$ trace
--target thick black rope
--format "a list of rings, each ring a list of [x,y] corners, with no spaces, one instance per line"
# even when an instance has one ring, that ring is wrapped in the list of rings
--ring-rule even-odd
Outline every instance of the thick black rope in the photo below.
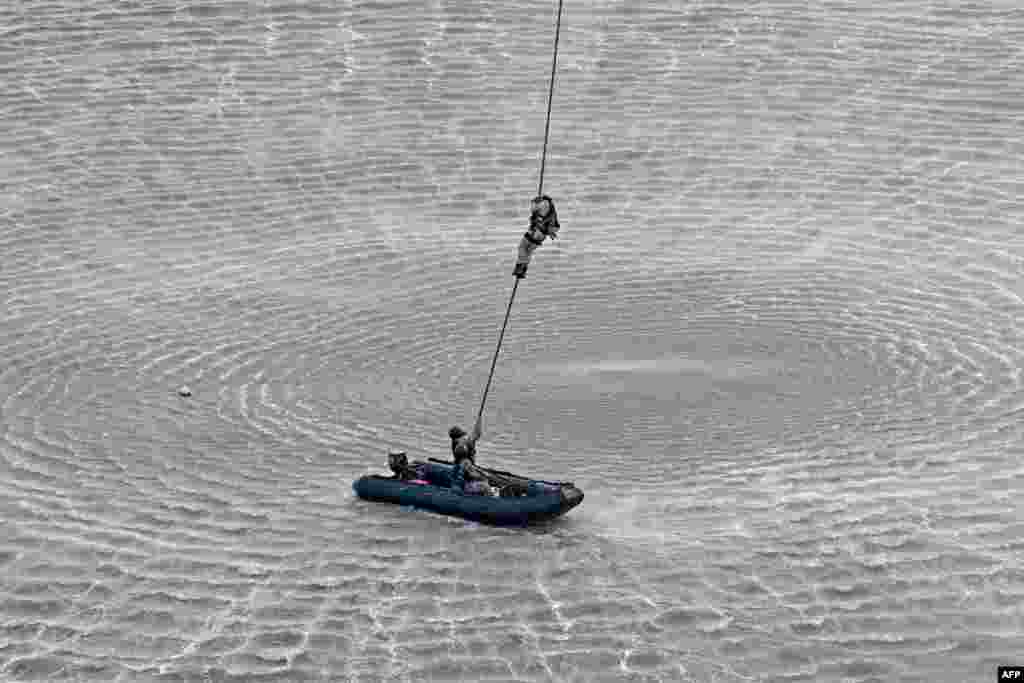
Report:
[[[549,137],[551,114],[557,64],[558,50],[563,0],[559,0],[558,12],[556,22],[556,30],[554,43],[553,56],[550,80],[547,112],[540,170],[537,195],[543,195],[543,183],[548,142]]]
[[[483,411],[486,403],[498,356],[509,318],[510,313],[520,279],[515,277],[514,285],[508,305],[497,346],[493,359],[477,418],[478,423],[481,420]]]
[[[537,196],[543,194],[543,183],[549,135],[552,106],[556,73],[562,11],[564,0],[559,0],[549,89],[547,110]],[[485,406],[497,361],[520,279],[516,276],[514,286],[509,301],[501,331],[478,413],[477,422],[480,422]]]

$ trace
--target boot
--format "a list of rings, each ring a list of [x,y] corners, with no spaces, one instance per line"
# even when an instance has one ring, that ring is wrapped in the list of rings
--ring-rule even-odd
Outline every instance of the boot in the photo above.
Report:
[[[515,277],[521,279],[525,277],[527,269],[527,263],[517,263],[513,273]]]

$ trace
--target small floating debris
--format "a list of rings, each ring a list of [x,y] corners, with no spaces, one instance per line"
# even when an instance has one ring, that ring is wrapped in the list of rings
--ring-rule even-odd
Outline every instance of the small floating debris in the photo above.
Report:
[[[177,392],[180,396],[184,397],[188,397],[192,396],[192,390],[186,385],[184,385],[179,388]]]

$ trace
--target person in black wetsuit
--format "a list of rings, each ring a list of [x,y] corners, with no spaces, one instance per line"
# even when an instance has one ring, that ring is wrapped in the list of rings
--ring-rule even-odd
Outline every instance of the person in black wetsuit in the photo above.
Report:
[[[472,434],[467,434],[460,426],[454,426],[449,430],[449,434],[453,455],[457,465],[462,460],[468,460],[475,464],[476,444],[482,433],[482,426],[479,419],[475,424]]]
[[[534,198],[531,205],[530,227],[522,238],[519,247],[516,263],[513,274],[520,279],[525,277],[532,254],[547,238],[556,239],[560,226],[553,200],[547,195],[541,195]]]
[[[452,488],[460,491],[474,493],[489,493],[488,478],[475,466],[476,444],[482,433],[481,421],[478,419],[471,434],[467,434],[460,426],[454,426],[448,431],[452,442],[452,449],[455,465],[452,477]]]

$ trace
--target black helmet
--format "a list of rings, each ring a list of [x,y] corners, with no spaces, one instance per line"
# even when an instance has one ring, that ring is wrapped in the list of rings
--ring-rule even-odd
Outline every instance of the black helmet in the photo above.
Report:
[[[457,426],[452,426],[449,431],[449,435],[451,439],[458,439],[467,434],[461,427]]]
[[[472,459],[468,445],[464,443],[457,444],[453,450],[454,457],[457,462],[464,459]]]

